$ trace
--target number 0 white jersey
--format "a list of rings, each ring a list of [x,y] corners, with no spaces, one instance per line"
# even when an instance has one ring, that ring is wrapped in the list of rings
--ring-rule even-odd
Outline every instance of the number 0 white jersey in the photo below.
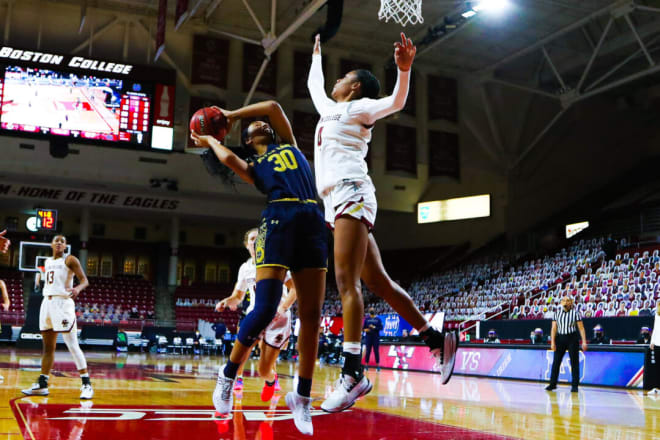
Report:
[[[67,257],[63,257],[55,259],[51,257],[46,259],[44,272],[45,280],[45,284],[42,291],[44,296],[63,296],[68,297],[70,293],[66,290],[73,287],[73,278],[74,274],[72,270],[68,268],[65,262]]]
[[[325,92],[321,56],[313,55],[308,81],[308,88],[316,109],[321,116],[315,134],[315,143],[314,160],[317,190],[322,198],[326,197],[336,184],[344,180],[361,180],[371,183],[365,158],[367,154],[373,125],[376,121],[400,110],[405,106],[409,84],[409,72],[399,71],[395,88],[392,95],[381,99],[363,98],[347,102],[336,102],[328,97]]]
[[[250,313],[253,309],[255,304],[256,282],[256,266],[251,257],[247,261],[242,264],[239,270],[237,281],[235,285],[235,289],[245,292],[250,292],[250,301],[245,313]],[[291,273],[287,271],[284,282],[285,284],[291,277]],[[283,288],[282,302],[287,292],[286,285]]]

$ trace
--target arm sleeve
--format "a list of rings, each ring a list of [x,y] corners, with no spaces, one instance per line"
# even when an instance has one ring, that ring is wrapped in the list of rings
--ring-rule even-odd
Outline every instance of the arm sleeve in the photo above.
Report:
[[[351,108],[350,113],[359,118],[362,123],[366,125],[373,125],[376,121],[403,109],[406,102],[409,89],[410,75],[410,71],[405,71],[398,70],[396,85],[391,95],[380,99],[372,99],[364,98],[357,101]]]
[[[308,89],[315,107],[318,113],[323,113],[327,107],[335,103],[326,95],[324,83],[324,77],[322,67],[322,55],[312,55],[312,62],[307,83]]]

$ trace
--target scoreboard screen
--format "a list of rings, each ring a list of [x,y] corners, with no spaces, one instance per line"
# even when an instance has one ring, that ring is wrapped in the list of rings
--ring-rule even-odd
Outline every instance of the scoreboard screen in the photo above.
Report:
[[[57,210],[51,209],[38,209],[36,218],[37,222],[36,226],[39,231],[55,231],[57,227]]]
[[[174,111],[175,85],[176,80],[174,72],[154,67],[136,66],[89,59],[75,56],[59,55],[15,49],[7,46],[0,48],[0,129],[44,136],[64,136],[92,143],[96,142],[134,148],[172,150]]]

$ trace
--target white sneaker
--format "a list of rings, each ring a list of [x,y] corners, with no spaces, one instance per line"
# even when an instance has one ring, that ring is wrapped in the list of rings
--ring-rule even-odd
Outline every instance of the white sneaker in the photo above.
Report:
[[[49,391],[47,387],[43,388],[37,383],[34,383],[30,388],[22,390],[22,393],[26,395],[41,396],[45,396],[49,395]]]
[[[335,384],[334,390],[321,405],[321,409],[329,413],[339,412],[349,408],[354,405],[357,399],[371,392],[373,385],[365,375],[358,383],[352,376],[342,374]]]
[[[93,388],[92,388],[91,384],[83,384],[81,388],[81,390],[80,399],[87,400],[92,399],[94,394]]]
[[[217,383],[213,395],[213,403],[216,411],[221,415],[226,415],[231,412],[233,404],[233,388],[234,380],[224,376],[224,366],[221,366],[218,372]]]
[[[285,398],[287,405],[291,411],[293,416],[296,428],[304,435],[313,435],[313,426],[311,416],[311,406],[312,398],[302,396],[295,392],[288,392]]]

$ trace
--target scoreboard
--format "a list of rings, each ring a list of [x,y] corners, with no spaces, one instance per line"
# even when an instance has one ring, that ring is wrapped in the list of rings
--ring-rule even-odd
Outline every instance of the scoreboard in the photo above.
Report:
[[[25,50],[2,45],[0,49],[0,132],[43,137],[63,136],[87,143],[94,143],[146,150],[172,150],[173,146],[176,75],[174,71],[157,67],[115,63],[107,60],[96,60],[75,56]]]
[[[38,231],[55,231],[57,228],[57,210],[51,209],[38,209],[36,218],[37,222],[36,226]]]

